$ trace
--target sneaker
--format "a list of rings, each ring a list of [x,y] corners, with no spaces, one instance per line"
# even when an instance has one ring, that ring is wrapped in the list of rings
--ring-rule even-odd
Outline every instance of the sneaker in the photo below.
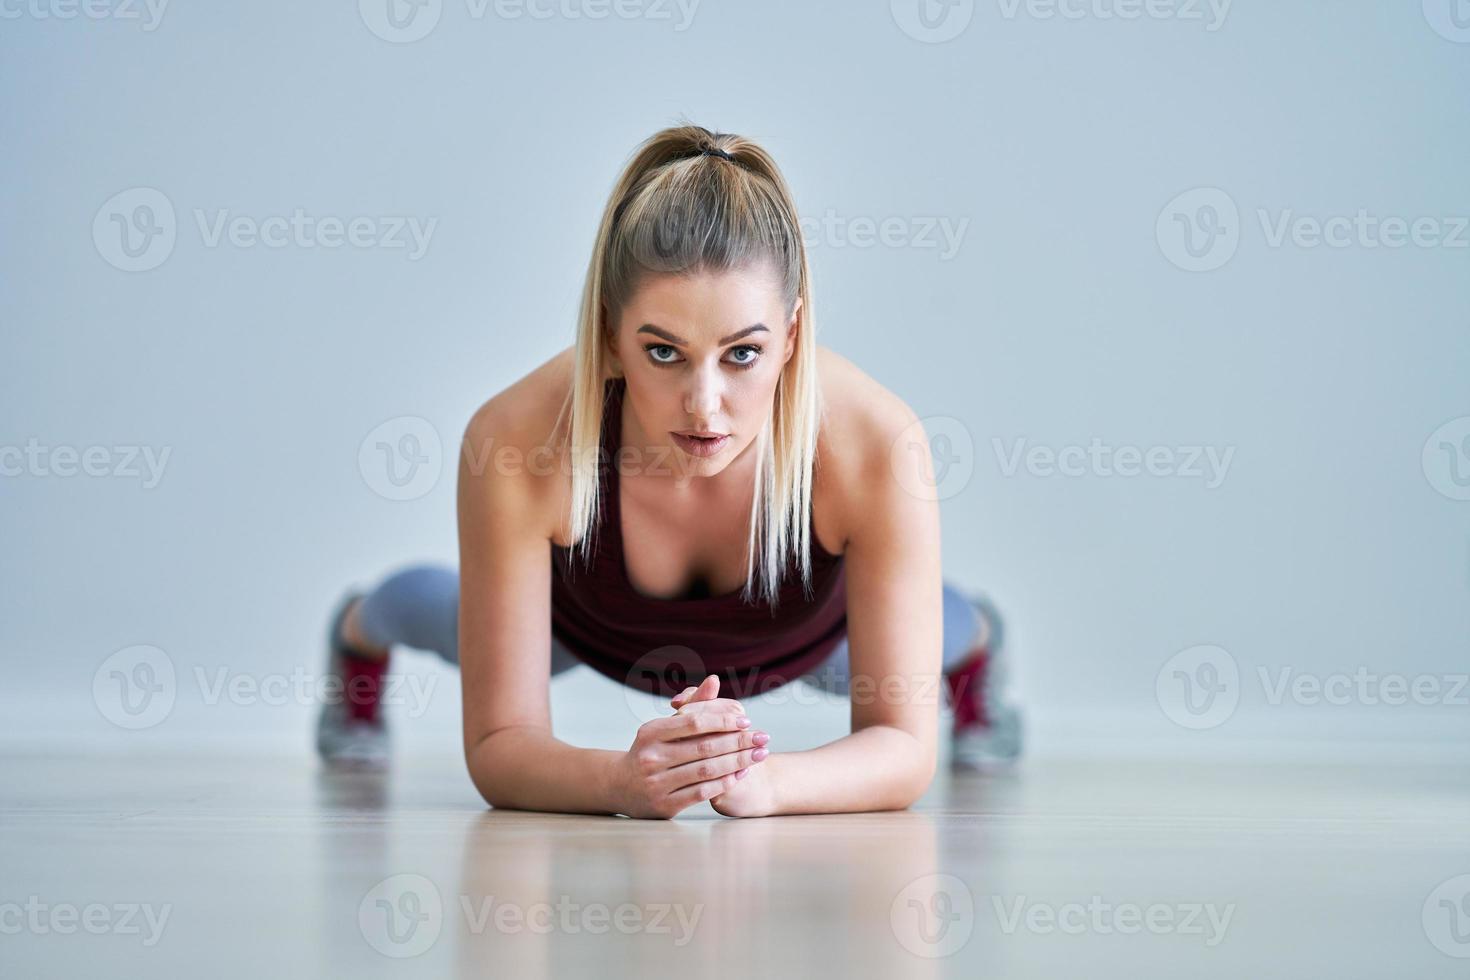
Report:
[[[322,704],[316,727],[316,749],[321,758],[330,765],[351,768],[383,768],[389,760],[389,734],[380,711],[379,697],[382,677],[386,671],[387,659],[375,660],[361,655],[345,642],[341,634],[343,621],[348,610],[361,593],[349,592],[339,603],[331,616],[327,640],[327,676],[341,678],[341,688]]]
[[[983,595],[970,595],[970,600],[975,607],[981,623],[980,633],[975,646],[965,660],[944,676],[954,717],[951,738],[953,767],[983,769],[1013,763],[1020,757],[1023,743],[1022,712],[1004,697],[1005,669],[1003,623],[993,604]]]

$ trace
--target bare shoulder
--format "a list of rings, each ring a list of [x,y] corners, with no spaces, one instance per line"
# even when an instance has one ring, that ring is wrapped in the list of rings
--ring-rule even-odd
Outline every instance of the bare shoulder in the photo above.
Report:
[[[818,437],[818,463],[814,479],[814,520],[830,529],[830,539],[842,542],[844,550],[858,519],[875,505],[889,469],[893,447],[917,421],[917,415],[906,402],[841,354],[818,345],[818,375],[822,390],[824,409]]]
[[[561,464],[565,447],[560,444],[556,429],[573,374],[575,347],[567,347],[485,401],[473,414],[465,429],[461,463],[476,477],[490,476],[509,481],[516,489],[510,496],[524,503],[525,511],[517,516],[543,530],[549,540],[557,537],[558,516],[567,508],[570,497],[570,468]]]
[[[499,428],[511,430],[504,433],[503,438],[508,439],[516,432],[536,433],[536,439],[544,439],[545,433],[535,432],[543,422],[548,427],[554,423],[563,398],[570,386],[575,348],[567,347],[485,401],[471,417],[471,427],[492,420]]]

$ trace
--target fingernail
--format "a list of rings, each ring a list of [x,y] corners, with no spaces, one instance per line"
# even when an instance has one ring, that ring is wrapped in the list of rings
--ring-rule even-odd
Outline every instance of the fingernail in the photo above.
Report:
[[[736,779],[740,780],[744,778],[748,771],[748,769],[742,769],[737,771],[736,775]]]
[[[736,723],[738,728],[747,728],[751,723],[750,719],[746,716],[741,716]]]
[[[770,739],[770,737],[768,733],[757,731],[753,736],[753,741],[755,745],[759,746],[767,744]]]
[[[760,761],[767,757],[771,753],[765,748],[757,748],[752,753],[752,761]]]

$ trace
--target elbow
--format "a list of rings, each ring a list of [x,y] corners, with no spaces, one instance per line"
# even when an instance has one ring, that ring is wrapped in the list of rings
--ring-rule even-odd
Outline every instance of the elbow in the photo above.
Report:
[[[467,771],[472,783],[481,797],[488,806],[496,808],[515,808],[515,803],[506,795],[507,781],[498,776],[490,749],[490,741],[495,732],[488,732],[472,743],[466,745],[465,758]]]
[[[932,784],[937,768],[935,760],[931,759],[916,765],[911,775],[900,782],[896,790],[897,809],[907,809],[923,797]]]
[[[887,809],[901,810],[909,808],[926,794],[937,772],[937,760],[934,751],[925,751],[919,746],[916,751],[910,758],[909,762],[895,778],[891,785],[887,801]]]
[[[471,782],[487,806],[495,808],[503,808],[509,805],[503,794],[496,788],[500,786],[503,781],[493,778],[494,773],[482,764],[477,766],[473,759],[469,759],[467,767]]]

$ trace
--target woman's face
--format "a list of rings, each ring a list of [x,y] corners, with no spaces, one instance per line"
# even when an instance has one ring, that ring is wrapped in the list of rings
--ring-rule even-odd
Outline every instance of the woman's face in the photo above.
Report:
[[[665,450],[671,455],[644,458],[648,461],[671,458],[673,476],[715,476],[753,444],[771,411],[781,370],[795,349],[801,300],[791,312],[784,310],[778,282],[769,266],[687,276],[661,275],[649,277],[622,311],[613,353],[621,365],[632,414],[628,441],[648,451]],[[697,434],[715,434],[716,438],[704,440],[688,438]]]

